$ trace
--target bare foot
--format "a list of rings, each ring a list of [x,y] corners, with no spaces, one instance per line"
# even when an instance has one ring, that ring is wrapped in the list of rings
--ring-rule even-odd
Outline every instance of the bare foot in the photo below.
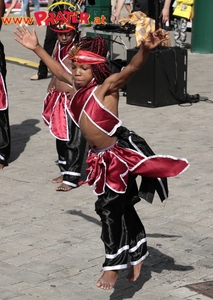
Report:
[[[140,263],[136,265],[132,265],[130,270],[127,276],[127,281],[133,282],[137,280],[137,279],[140,275],[141,269],[143,262],[143,261],[141,262]]]
[[[61,191],[66,192],[71,190],[72,188],[72,186],[67,185],[63,183],[58,187],[57,186],[56,191]]]
[[[4,167],[4,165],[0,163],[0,169],[3,169]]]
[[[58,177],[53,179],[52,182],[53,183],[61,183],[63,180],[63,175],[62,175]]]
[[[105,290],[109,290],[113,288],[118,277],[118,271],[114,270],[110,270],[112,271],[104,271],[101,277],[97,282],[96,285],[97,287]]]

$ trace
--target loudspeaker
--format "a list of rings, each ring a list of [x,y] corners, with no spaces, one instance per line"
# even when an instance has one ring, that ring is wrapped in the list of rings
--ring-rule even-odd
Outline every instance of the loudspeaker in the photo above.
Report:
[[[139,72],[134,75],[126,85],[127,100],[127,104],[150,107],[158,107],[183,103],[186,103],[187,91],[187,63],[188,61],[187,50],[177,47],[160,47],[151,51],[147,60]],[[129,63],[133,56],[137,53],[138,49],[127,49],[127,64]]]

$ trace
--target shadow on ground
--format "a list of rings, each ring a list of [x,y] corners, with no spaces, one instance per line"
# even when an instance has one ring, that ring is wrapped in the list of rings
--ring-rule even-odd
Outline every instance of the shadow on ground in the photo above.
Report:
[[[108,299],[115,300],[131,299],[137,291],[141,290],[144,284],[152,278],[152,272],[160,273],[164,270],[169,270],[173,271],[184,272],[189,271],[195,269],[191,266],[183,265],[176,264],[173,258],[163,253],[157,249],[150,246],[148,246],[149,255],[145,261],[142,270],[141,274],[137,281],[132,283],[126,282],[126,277],[128,273],[128,270],[120,271],[118,280],[115,285],[114,290]],[[66,212],[72,215],[76,215],[83,218],[88,221],[100,226],[101,226],[101,222],[95,218],[80,211],[74,210],[70,210]],[[152,234],[147,234],[148,237],[162,238],[172,238],[176,237],[177,238],[182,236],[172,235],[167,235],[159,233],[154,233]]]
[[[24,150],[27,144],[31,137],[32,136],[36,134],[41,130],[40,128],[36,126],[40,121],[36,119],[29,119],[24,121],[20,124],[15,124],[10,126],[11,136],[11,154],[10,158],[8,162],[10,163],[16,160]]]

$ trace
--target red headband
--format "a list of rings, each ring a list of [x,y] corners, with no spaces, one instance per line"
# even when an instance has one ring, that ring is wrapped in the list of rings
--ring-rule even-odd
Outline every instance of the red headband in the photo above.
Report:
[[[106,62],[106,58],[95,53],[90,51],[74,49],[71,49],[71,52],[69,56],[69,59],[73,60],[78,63],[85,64],[99,64],[104,63]]]

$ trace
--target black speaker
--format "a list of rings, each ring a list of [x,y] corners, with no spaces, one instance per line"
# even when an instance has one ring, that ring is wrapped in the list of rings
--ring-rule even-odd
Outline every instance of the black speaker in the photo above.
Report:
[[[132,77],[126,86],[127,100],[127,104],[150,107],[158,107],[177,104],[185,103],[187,95],[187,63],[188,61],[187,50],[177,47],[160,47],[151,51],[147,60],[141,70]],[[133,56],[137,53],[138,49],[127,49],[127,64],[129,63]]]

